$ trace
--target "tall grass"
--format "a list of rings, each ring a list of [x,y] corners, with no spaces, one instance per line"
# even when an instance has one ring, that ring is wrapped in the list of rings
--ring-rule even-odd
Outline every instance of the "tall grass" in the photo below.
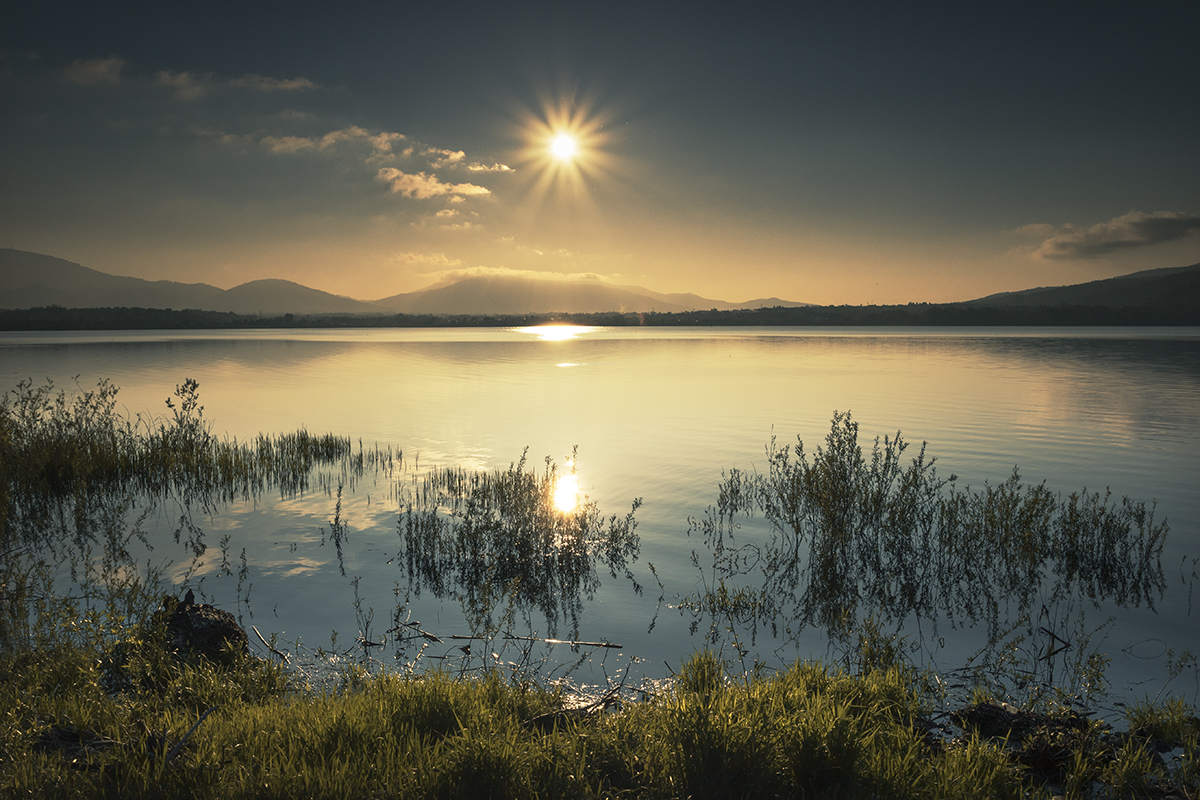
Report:
[[[1010,675],[1080,684],[1093,674],[1100,654],[1087,648],[1086,607],[1099,608],[1101,602],[1152,607],[1166,587],[1160,559],[1169,526],[1155,519],[1153,505],[1084,491],[1065,497],[1022,480],[1017,470],[1004,482],[977,490],[957,486],[957,477],[941,478],[923,447],[905,463],[907,444],[901,437],[877,439],[868,454],[858,442],[858,424],[847,414],[835,414],[824,445],[810,455],[801,440],[789,448],[770,441],[765,473],[729,470],[719,486],[717,503],[690,521],[689,532],[704,544],[692,557],[703,578],[703,587],[682,602],[697,626],[707,620],[709,640],[714,643],[730,633],[754,641],[763,631],[791,642],[809,627],[824,630],[843,651],[858,656],[864,626],[896,630],[907,621],[924,625],[926,640],[937,641],[940,626],[984,626],[989,641],[978,663],[997,667],[1006,657]],[[766,524],[752,524],[759,514]]]
[[[0,684],[6,714],[0,740],[0,792],[10,795],[157,797],[679,797],[852,796],[927,797],[946,796],[1017,797],[1020,779],[998,747],[975,743],[949,750],[928,745],[914,726],[922,707],[900,671],[856,677],[803,665],[769,679],[729,684],[710,654],[700,654],[683,671],[712,673],[718,680],[693,684],[683,680],[645,701],[628,703],[618,712],[554,715],[563,698],[547,690],[503,684],[496,675],[476,680],[455,680],[436,672],[419,679],[379,676],[345,692],[301,695],[277,690],[265,668],[250,661],[224,669],[198,664],[132,669],[125,689],[116,697],[100,689],[100,669],[62,656],[50,670],[17,673]]]
[[[124,417],[116,409],[117,386],[102,380],[95,389],[76,392],[73,397],[49,383],[36,387],[26,380],[0,399],[0,552],[32,542],[93,537],[117,507],[126,512],[135,499],[142,502],[173,502],[186,509],[258,496],[272,488],[289,497],[307,491],[315,466],[336,466],[344,483],[360,478],[367,467],[393,468],[398,457],[383,451],[354,452],[349,439],[328,434],[317,436],[301,430],[291,434],[258,437],[251,442],[222,439],[212,434],[198,399],[198,383],[188,379],[167,401],[171,418]]]
[[[33,647],[58,646],[62,628],[45,627],[42,620],[68,615],[86,621],[97,615],[107,620],[97,628],[81,623],[79,630],[118,630],[124,620],[143,615],[156,601],[157,573],[134,560],[132,543],[145,539],[142,523],[157,509],[167,509],[178,522],[174,538],[187,537],[187,545],[198,558],[207,547],[202,530],[192,522],[193,516],[235,499],[250,499],[275,489],[287,496],[304,493],[317,467],[325,469],[321,489],[330,481],[353,482],[368,469],[393,470],[398,458],[389,451],[354,451],[348,439],[331,435],[316,436],[302,430],[290,435],[262,436],[247,444],[215,437],[204,419],[195,380],[177,386],[166,418],[128,418],[117,411],[117,388],[107,381],[73,394],[25,381],[0,398],[0,641]]]

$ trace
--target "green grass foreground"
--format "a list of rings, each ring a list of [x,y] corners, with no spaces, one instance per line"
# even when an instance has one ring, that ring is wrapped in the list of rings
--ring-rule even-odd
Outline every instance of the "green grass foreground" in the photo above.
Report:
[[[438,673],[410,677],[346,672],[339,690],[318,692],[295,687],[281,667],[249,655],[226,666],[170,655],[161,646],[161,629],[147,625],[144,634],[101,652],[68,645],[45,651],[7,651],[0,655],[0,796],[11,797],[383,798],[388,797],[894,797],[899,798],[1051,796],[1051,791],[1081,797],[1196,797],[1200,777],[1195,712],[1179,703],[1130,711],[1131,736],[1103,734],[1103,724],[1084,722],[1073,728],[1044,727],[1004,741],[975,731],[950,740],[926,735],[929,707],[915,672],[898,667],[855,676],[805,663],[771,675],[730,680],[716,656],[700,652],[683,665],[676,679],[656,694],[593,713],[566,710],[562,692],[499,677],[454,678]],[[1185,746],[1184,758],[1169,766],[1155,752],[1155,742],[1165,740]],[[1059,764],[1053,777],[1044,772],[1048,762]]]

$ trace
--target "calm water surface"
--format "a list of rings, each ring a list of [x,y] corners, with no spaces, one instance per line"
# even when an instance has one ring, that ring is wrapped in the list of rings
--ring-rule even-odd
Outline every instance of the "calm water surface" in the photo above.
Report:
[[[561,464],[576,446],[582,487],[606,514],[625,514],[637,496],[642,552],[633,570],[645,594],[602,571],[603,586],[587,604],[578,634],[584,639],[620,642],[648,674],[661,674],[701,644],[671,604],[698,587],[687,520],[715,501],[722,470],[765,468],[764,446],[774,436],[786,443],[801,437],[810,451],[824,440],[834,410],[852,412],[863,444],[897,432],[938,459],[939,471],[972,486],[1003,481],[1018,464],[1024,479],[1060,491],[1099,490],[1157,503],[1157,514],[1172,526],[1163,562],[1169,589],[1156,611],[1124,611],[1106,643],[1117,682],[1135,692],[1162,663],[1167,648],[1198,647],[1190,595],[1191,558],[1200,554],[1200,337],[1199,329],[599,329],[580,329],[563,339],[534,329],[0,333],[0,385],[7,390],[26,377],[71,389],[111,378],[129,414],[162,415],[174,385],[194,377],[213,430],[237,438],[307,427],[401,450],[410,472],[437,466],[501,469],[527,452],[535,465],[548,455]],[[210,603],[244,612],[246,623],[313,646],[327,645],[334,629],[343,645],[362,629],[362,610],[375,609],[374,631],[388,626],[405,578],[395,563],[397,506],[387,481],[377,480],[343,498],[340,520],[348,525],[343,574],[326,536],[335,501],[326,494],[226,508],[201,523],[212,545],[228,534],[231,554],[246,553],[248,605],[231,576],[220,577],[215,547],[192,574]],[[440,634],[464,632],[460,607],[425,595],[409,600],[413,617]],[[187,555],[169,541],[156,547],[155,557],[175,561],[168,573],[179,582],[190,568]],[[765,658],[825,655],[816,637],[811,652],[772,652],[779,643],[759,642]],[[969,654],[974,645],[965,632],[961,643],[946,642],[943,661]],[[648,571],[653,563],[664,589]]]

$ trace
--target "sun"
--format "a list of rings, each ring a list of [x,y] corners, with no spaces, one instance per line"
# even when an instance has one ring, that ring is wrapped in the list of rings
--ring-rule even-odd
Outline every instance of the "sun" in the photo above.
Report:
[[[609,114],[597,113],[591,104],[573,92],[561,97],[543,99],[540,110],[519,110],[515,115],[518,126],[518,136],[526,142],[517,157],[524,173],[533,177],[530,185],[535,196],[540,198],[552,191],[585,200],[592,185],[604,179],[614,166],[613,157],[607,151]]]
[[[555,158],[561,161],[570,161],[574,159],[579,151],[579,146],[575,137],[565,132],[560,132],[554,136],[550,143],[550,148],[551,152]]]

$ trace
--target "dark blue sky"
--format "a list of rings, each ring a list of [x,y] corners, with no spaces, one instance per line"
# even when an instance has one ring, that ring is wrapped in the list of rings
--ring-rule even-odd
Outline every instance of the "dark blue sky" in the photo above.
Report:
[[[7,9],[0,20],[0,192],[0,243],[64,257],[117,274],[233,285],[253,278],[280,277],[366,299],[419,288],[463,269],[575,274],[735,300],[764,296],[832,303],[950,300],[1200,261],[1200,14],[1192,4],[1065,4],[976,11],[959,4],[758,5],[712,10],[693,4],[360,5],[347,11],[302,4],[244,7],[209,3],[179,7],[159,4]],[[578,161],[557,163],[545,156],[546,137],[569,119],[582,139]]]

